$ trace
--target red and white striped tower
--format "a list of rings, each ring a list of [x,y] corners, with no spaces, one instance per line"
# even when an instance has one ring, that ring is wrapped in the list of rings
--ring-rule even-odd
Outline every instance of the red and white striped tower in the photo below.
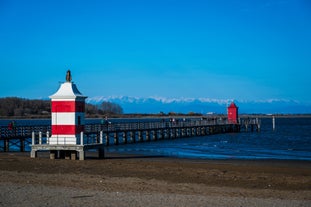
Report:
[[[82,95],[79,91],[76,86],[71,80],[71,74],[69,69],[66,76],[66,82],[62,83],[60,87],[56,93],[50,96],[51,100],[51,105],[52,121],[51,131],[52,135],[49,140],[49,144],[59,144],[63,145],[70,144],[77,144],[77,141],[80,140],[80,134],[84,129],[84,124],[85,100],[87,97]]]

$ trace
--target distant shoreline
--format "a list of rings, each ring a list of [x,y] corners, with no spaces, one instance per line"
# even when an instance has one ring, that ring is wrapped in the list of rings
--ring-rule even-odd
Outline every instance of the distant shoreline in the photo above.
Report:
[[[181,114],[171,115],[170,115],[148,114],[124,114],[120,115],[109,115],[108,118],[169,118],[173,117],[182,118],[186,117],[189,118],[193,118],[212,117],[210,118],[217,117],[225,117],[228,115],[224,114],[218,114],[204,115],[206,114],[198,115]],[[240,119],[241,118],[272,118],[273,116],[276,118],[311,118],[311,114],[239,114]],[[32,116],[0,116],[0,119],[4,120],[4,119],[8,120],[19,119],[51,119],[51,116],[44,116],[36,115],[38,116]],[[92,116],[87,116],[84,118],[89,119],[99,119],[104,118],[108,115],[94,115]]]

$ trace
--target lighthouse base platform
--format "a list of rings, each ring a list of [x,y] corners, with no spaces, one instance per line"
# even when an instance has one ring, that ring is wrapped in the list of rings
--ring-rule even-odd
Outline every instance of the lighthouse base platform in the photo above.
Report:
[[[31,152],[30,157],[35,159],[38,155],[37,151],[50,151],[50,159],[54,159],[61,158],[76,160],[78,155],[79,160],[84,160],[85,158],[85,152],[89,150],[93,150],[94,149],[98,151],[98,157],[100,158],[104,158],[104,145],[102,144],[98,144],[78,145],[65,145],[41,144],[37,144],[35,145],[31,145]]]

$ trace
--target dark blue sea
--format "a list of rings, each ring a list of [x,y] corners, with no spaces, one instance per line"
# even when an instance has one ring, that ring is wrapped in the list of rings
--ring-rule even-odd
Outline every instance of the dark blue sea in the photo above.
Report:
[[[168,140],[119,146],[113,146],[108,148],[108,152],[113,152],[135,154],[140,154],[148,156],[163,156],[180,158],[201,159],[268,159],[291,160],[311,160],[311,118],[276,118],[276,126],[274,131],[272,127],[272,118],[261,119],[261,132],[250,132],[232,133],[186,138],[172,140]]]
[[[261,132],[251,132],[231,133],[205,136],[167,140],[115,146],[111,146],[107,147],[107,151],[128,154],[135,154],[147,156],[163,156],[179,158],[200,159],[268,159],[291,160],[311,160],[311,118],[276,118],[276,127],[273,131],[272,124],[272,118],[263,118],[261,121]],[[16,123],[23,125],[28,124],[32,125],[41,124],[50,124],[50,120],[16,120]],[[111,119],[112,122],[125,122],[134,120],[118,119]],[[97,123],[101,120],[95,120],[88,119],[86,123]],[[8,120],[0,120],[0,125],[7,125]]]

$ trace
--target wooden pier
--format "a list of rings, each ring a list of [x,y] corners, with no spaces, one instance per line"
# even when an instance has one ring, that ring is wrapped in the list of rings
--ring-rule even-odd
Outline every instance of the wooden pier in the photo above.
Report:
[[[26,151],[26,145],[31,146],[32,150],[31,157],[37,157],[37,151],[51,150],[51,158],[65,157],[66,158],[75,159],[79,156],[79,159],[84,159],[84,152],[91,149],[95,149],[99,151],[99,156],[103,158],[104,152],[104,147],[112,145],[117,145],[152,141],[200,136],[204,136],[223,133],[240,132],[242,127],[246,132],[249,127],[259,129],[258,121],[240,121],[242,124],[229,123],[226,119],[220,119],[190,119],[186,121],[176,119],[176,121],[160,121],[140,122],[114,123],[84,125],[84,130],[81,134],[82,139],[78,140],[76,145],[56,145],[54,146],[49,144],[49,140],[51,128],[51,125],[35,126],[17,126],[13,129],[8,129],[8,127],[0,127],[0,151],[8,152],[13,150]],[[60,151],[67,151],[64,153],[60,153]]]

